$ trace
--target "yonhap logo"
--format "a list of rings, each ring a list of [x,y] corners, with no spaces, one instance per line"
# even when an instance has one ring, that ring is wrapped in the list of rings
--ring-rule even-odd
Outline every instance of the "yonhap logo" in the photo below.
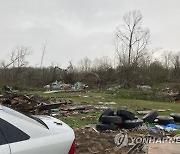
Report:
[[[120,133],[122,134],[117,134],[114,139],[114,141],[117,147],[120,148],[124,147],[128,145],[128,137],[126,133]]]
[[[127,133],[120,133],[115,136],[114,141],[116,145],[117,148],[119,149],[126,146],[130,145],[134,145],[139,143],[141,144],[160,143],[180,143],[180,136],[170,137],[163,137],[147,136],[128,136]]]

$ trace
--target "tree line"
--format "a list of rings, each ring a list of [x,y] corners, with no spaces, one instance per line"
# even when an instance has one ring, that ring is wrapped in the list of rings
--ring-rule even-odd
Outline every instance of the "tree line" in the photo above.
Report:
[[[120,85],[126,88],[135,86],[138,84],[147,84],[152,85],[153,83],[166,82],[180,82],[180,52],[165,51],[159,58],[155,60],[153,56],[155,52],[158,52],[158,49],[154,50],[147,48],[150,40],[150,32],[148,28],[144,28],[142,22],[143,18],[140,12],[135,10],[129,12],[124,15],[120,25],[116,29],[114,40],[114,44],[116,55],[116,60],[112,60],[107,57],[98,58],[100,59],[91,60],[87,57],[84,58],[76,65],[70,62],[67,68],[62,68],[58,66],[43,67],[42,65],[46,47],[47,43],[45,45],[43,49],[40,67],[29,67],[28,61],[26,59],[27,55],[31,53],[31,48],[26,46],[19,46],[13,49],[13,51],[11,52],[9,60],[2,60],[0,64],[0,86],[8,85],[19,88],[29,88],[42,87],[47,84],[54,82],[55,80],[62,81],[72,84],[78,81],[83,82],[87,84],[92,88],[103,88],[109,85]]]

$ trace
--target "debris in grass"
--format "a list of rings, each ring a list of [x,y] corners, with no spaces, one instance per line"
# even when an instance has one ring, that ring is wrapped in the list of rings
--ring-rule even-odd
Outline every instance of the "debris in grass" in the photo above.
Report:
[[[150,110],[137,110],[136,112],[140,115],[145,115],[149,113],[150,112],[152,111]]]
[[[27,94],[23,94],[11,92],[5,92],[4,95],[0,96],[0,103],[4,105],[8,106],[18,111],[26,113],[35,114],[49,114],[52,112],[51,109],[56,109],[63,105],[71,104],[72,103],[71,101],[59,100],[49,100],[45,98],[41,97],[37,95]]]

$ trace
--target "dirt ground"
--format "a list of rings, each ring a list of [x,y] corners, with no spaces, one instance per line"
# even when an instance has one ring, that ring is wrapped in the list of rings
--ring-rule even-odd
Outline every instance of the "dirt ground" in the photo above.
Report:
[[[74,129],[76,137],[76,154],[126,154],[129,150],[131,148],[130,146],[121,148],[122,149],[117,148],[114,141],[115,136],[119,133],[121,132],[119,131],[115,131],[117,132],[112,131],[106,132],[98,132],[93,129],[89,127],[85,127],[81,128],[78,128]],[[143,150],[142,152],[138,152],[139,154],[141,153],[145,153]]]
[[[150,144],[149,147],[148,154],[179,154],[180,152],[180,144],[174,143],[175,144],[170,143],[172,144],[168,143],[162,144],[158,143],[160,144]]]

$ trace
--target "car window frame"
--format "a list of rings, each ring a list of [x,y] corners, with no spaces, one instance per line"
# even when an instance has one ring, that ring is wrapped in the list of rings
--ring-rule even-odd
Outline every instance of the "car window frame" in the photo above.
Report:
[[[30,138],[30,136],[22,130],[18,128],[12,124],[8,122],[8,121],[1,118],[0,119],[0,131],[4,137],[8,145],[9,144],[19,142],[29,140]]]

